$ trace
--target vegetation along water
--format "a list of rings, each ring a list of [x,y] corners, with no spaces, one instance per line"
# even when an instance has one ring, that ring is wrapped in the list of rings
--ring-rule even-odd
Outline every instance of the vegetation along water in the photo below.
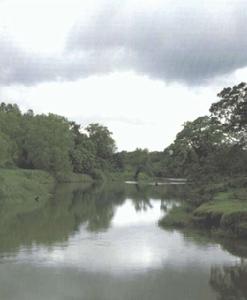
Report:
[[[218,94],[219,101],[211,106],[208,116],[202,116],[191,122],[187,122],[172,144],[161,152],[150,152],[146,149],[137,149],[131,152],[118,151],[110,129],[100,124],[90,124],[84,128],[72,121],[54,114],[38,115],[31,110],[23,113],[16,104],[1,103],[0,108],[0,259],[0,299],[108,299],[206,299],[247,299],[247,262],[247,84],[241,83],[233,87],[225,88]]]

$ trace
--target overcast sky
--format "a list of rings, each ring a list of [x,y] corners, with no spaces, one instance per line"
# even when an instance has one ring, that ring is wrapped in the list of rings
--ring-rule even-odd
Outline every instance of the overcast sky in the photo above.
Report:
[[[119,149],[131,150],[140,147],[152,150],[162,150],[172,142],[184,122],[206,114],[211,103],[217,101],[216,94],[224,87],[246,81],[247,71],[247,0],[241,0],[145,0],[0,0],[0,101],[15,102],[24,110],[31,108],[37,113],[51,112],[63,115],[84,125],[94,121],[108,126],[113,133]]]

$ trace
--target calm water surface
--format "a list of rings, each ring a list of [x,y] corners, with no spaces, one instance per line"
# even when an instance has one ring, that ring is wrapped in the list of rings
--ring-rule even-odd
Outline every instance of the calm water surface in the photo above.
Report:
[[[247,254],[247,246],[241,242],[214,241],[205,234],[183,233],[176,230],[171,231],[160,228],[157,223],[159,219],[178,203],[183,193],[183,186],[143,187],[132,185],[83,187],[72,185],[65,185],[58,188],[54,200],[30,212],[15,212],[6,206],[1,207],[0,252],[0,299],[23,300],[80,300],[104,300],[147,299],[186,300],[247,299],[247,269],[244,258]]]

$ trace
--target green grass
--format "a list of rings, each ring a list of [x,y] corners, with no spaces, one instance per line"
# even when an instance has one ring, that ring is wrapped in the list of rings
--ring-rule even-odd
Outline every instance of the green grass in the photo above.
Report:
[[[12,169],[0,169],[0,236],[7,226],[13,226],[13,232],[16,232],[15,224],[19,224],[23,215],[37,211],[45,206],[51,199],[55,186],[55,182],[54,178],[44,171],[34,170]]]
[[[200,215],[203,214],[212,214],[210,213],[219,214],[229,214],[237,212],[246,212],[247,214],[247,201],[246,203],[242,201],[236,200],[224,200],[222,201],[213,201],[206,203],[203,204],[194,211],[194,214]]]
[[[247,190],[244,188],[237,189],[232,189],[228,191],[218,193],[213,197],[212,201],[203,204],[193,211],[193,220],[197,225],[201,225],[209,227],[213,227],[219,229],[223,233],[229,235],[229,234],[241,237],[247,237]]]
[[[236,188],[223,192],[219,192],[215,194],[211,201],[203,203],[200,206],[193,210],[188,206],[183,204],[182,206],[173,208],[164,218],[160,220],[159,225],[167,227],[182,228],[191,227],[205,229],[211,229],[214,231],[223,235],[229,235],[237,237],[246,238],[247,236],[247,188]]]
[[[188,226],[191,224],[191,220],[192,216],[191,212],[188,206],[184,204],[184,205],[178,207],[174,207],[169,211],[167,215],[162,218],[159,222],[159,225],[165,227],[183,228]]]
[[[89,175],[85,174],[68,173],[66,174],[59,174],[57,180],[61,183],[88,183],[93,181],[93,180]]]
[[[210,202],[207,202],[199,206],[194,212],[194,214],[198,215],[207,214],[219,214],[223,215],[226,214],[230,214],[238,212],[246,212],[247,214],[247,190],[242,188],[241,189],[231,190],[224,192],[217,193]]]
[[[17,205],[21,207],[35,207],[41,205],[45,202],[51,197],[51,193],[55,182],[52,176],[47,173],[47,172],[36,170],[10,169],[0,169],[0,205]],[[34,200],[38,197],[38,201]]]

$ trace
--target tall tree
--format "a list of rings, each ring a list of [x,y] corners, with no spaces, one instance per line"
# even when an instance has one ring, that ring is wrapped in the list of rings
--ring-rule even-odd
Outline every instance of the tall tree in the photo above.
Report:
[[[231,144],[228,136],[223,132],[219,123],[213,118],[206,116],[198,118],[192,122],[185,123],[183,130],[177,134],[176,138],[173,144],[166,149],[167,156],[166,162],[168,165],[170,170],[175,169],[175,174],[178,174],[195,177],[199,175],[199,173],[206,174],[217,172],[217,166],[219,162],[219,158],[222,154],[222,150],[226,150]]]
[[[4,151],[4,147],[2,145],[7,143],[8,145],[8,152],[12,162],[17,163],[21,151],[20,149],[22,142],[23,130],[21,124],[22,116],[20,111],[17,105],[13,104],[9,104],[1,103],[0,106],[0,127],[1,137],[2,141],[1,147],[3,147],[0,151]]]
[[[12,149],[13,146],[12,146],[11,142],[7,136],[0,131],[0,167],[5,167],[9,166],[13,164],[13,159],[11,155]]]
[[[241,84],[231,87],[225,88],[217,95],[220,99],[219,101],[213,104],[210,109],[212,116],[216,118],[222,125],[224,132],[230,134],[234,134],[235,143],[240,143],[245,147],[247,144],[247,83],[239,83]]]
[[[103,159],[110,159],[116,150],[116,145],[114,139],[112,138],[112,134],[108,129],[108,128],[102,125],[95,123],[97,124],[90,124],[86,129],[89,135],[90,140],[92,141],[95,146],[96,155],[100,158]]]
[[[52,114],[47,115],[38,115],[30,119],[28,125],[26,129],[27,130],[25,140],[23,147],[27,155],[27,160],[34,168],[47,170],[52,172],[56,174],[60,172],[66,172],[71,170],[71,165],[70,161],[69,154],[73,146],[73,140],[72,135],[70,129],[69,122],[65,118]]]

